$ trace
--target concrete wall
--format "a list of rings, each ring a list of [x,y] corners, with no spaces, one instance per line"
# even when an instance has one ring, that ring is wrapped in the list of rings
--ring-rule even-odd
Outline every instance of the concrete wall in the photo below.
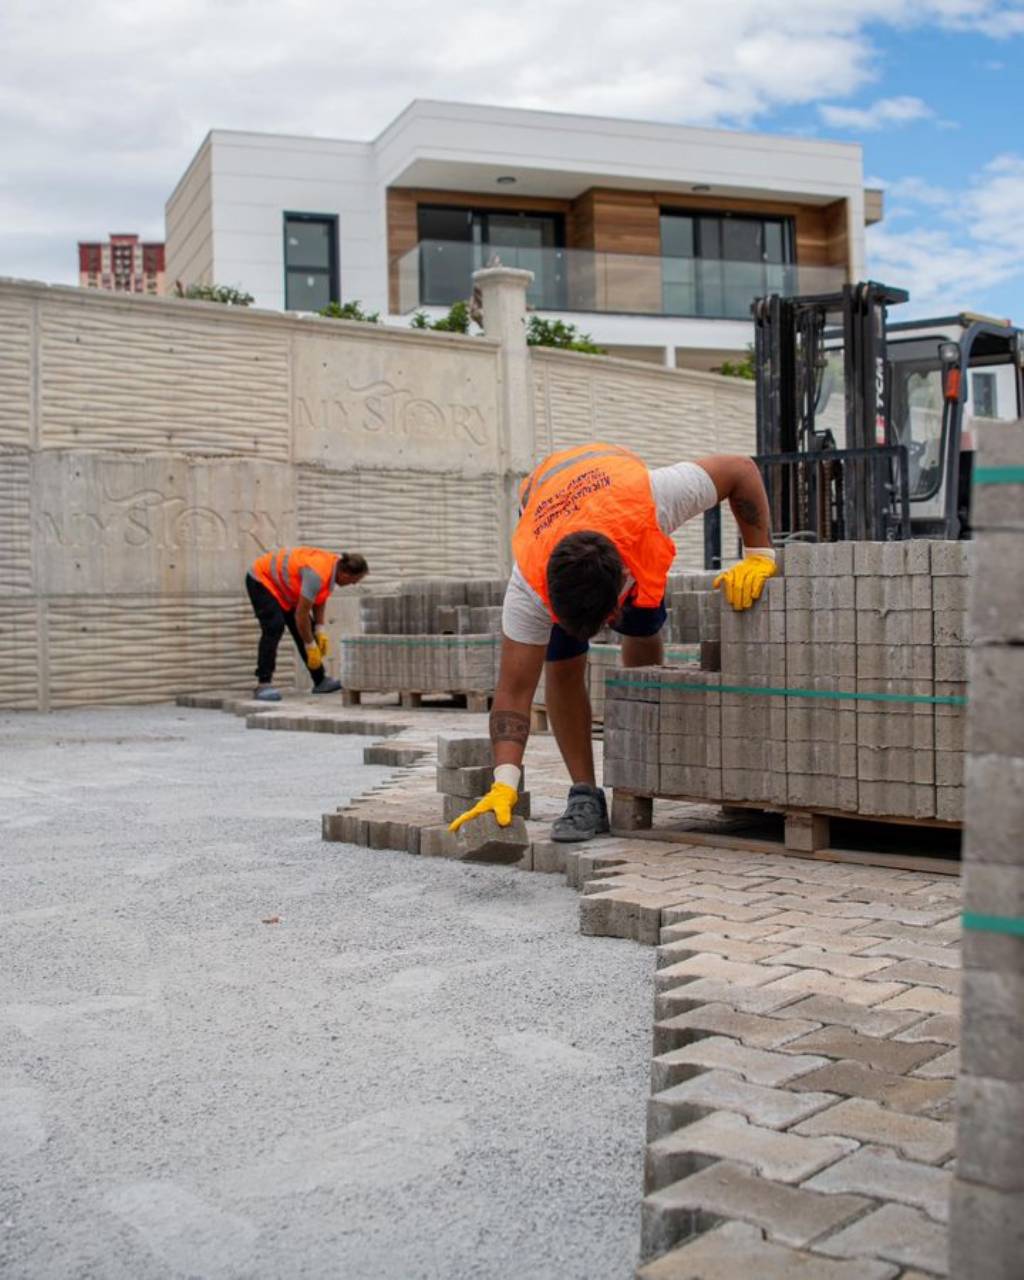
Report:
[[[185,690],[242,687],[252,678],[256,632],[243,584],[246,568],[261,550],[296,541],[364,552],[371,564],[373,588],[423,576],[471,577],[507,572],[516,485],[538,456],[596,432],[634,446],[654,464],[719,447],[754,448],[753,407],[749,389],[713,377],[526,350],[523,273],[496,272],[483,291],[486,326],[505,340],[403,331],[192,303],[0,281],[0,586],[8,606],[0,623],[0,708],[24,708],[157,700]],[[328,623],[356,630],[356,593],[341,591],[331,600]]]

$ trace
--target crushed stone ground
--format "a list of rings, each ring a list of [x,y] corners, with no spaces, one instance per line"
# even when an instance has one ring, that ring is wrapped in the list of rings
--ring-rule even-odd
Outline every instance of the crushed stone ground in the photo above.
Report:
[[[653,953],[628,942],[579,936],[577,895],[559,879],[321,842],[320,816],[389,774],[361,764],[365,738],[246,732],[243,719],[159,706],[0,716],[0,1275],[147,1280],[169,1277],[537,1278],[597,1280],[630,1275],[636,1256],[650,1045]]]

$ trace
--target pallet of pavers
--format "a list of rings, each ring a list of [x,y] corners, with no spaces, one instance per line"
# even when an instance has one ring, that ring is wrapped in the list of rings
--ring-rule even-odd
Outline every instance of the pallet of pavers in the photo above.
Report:
[[[787,848],[808,853],[828,846],[833,816],[956,828],[962,820],[968,623],[967,590],[972,543],[915,540],[895,543],[796,544],[785,548],[784,574],[769,580],[760,603],[744,612],[721,605],[721,671],[702,670],[698,665],[620,671],[607,676],[605,696],[605,784],[615,789],[614,821],[623,828],[650,825],[652,799],[663,796],[784,812]]]
[[[364,693],[399,693],[403,705],[418,705],[424,694],[464,695],[471,710],[485,710],[496,683],[500,635],[501,602],[505,581],[496,579],[469,580],[421,579],[405,584],[395,592],[365,597],[360,605],[362,634],[342,637],[340,647],[343,700],[350,705],[358,703]]]

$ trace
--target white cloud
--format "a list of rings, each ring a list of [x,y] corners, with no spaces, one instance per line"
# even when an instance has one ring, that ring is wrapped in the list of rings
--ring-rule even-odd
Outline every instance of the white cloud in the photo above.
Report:
[[[917,177],[909,176],[889,183],[886,188],[886,195],[918,205],[923,205],[935,208],[945,207],[952,203],[954,196],[951,191]]]
[[[860,132],[877,130],[893,125],[897,126],[912,123],[932,117],[933,111],[922,99],[912,96],[899,96],[877,100],[867,108],[844,107],[831,104],[819,105],[819,112],[824,122],[831,127],[853,130]]]
[[[934,223],[896,231],[884,222],[866,230],[870,276],[910,289],[911,303],[906,314],[947,313],[963,309],[985,310],[984,290],[1024,280],[1024,155],[1009,154],[998,157],[973,175],[963,192],[946,192],[911,177],[890,185],[889,192],[903,187],[903,196],[931,206]]]
[[[633,0],[628,6],[594,5],[593,0],[521,0],[517,6],[450,0],[289,0],[284,6],[265,0],[151,0],[130,6],[122,0],[6,0],[0,9],[4,73],[0,88],[0,273],[19,274],[29,266],[55,279],[75,279],[74,241],[134,227],[147,236],[161,234],[163,202],[210,126],[366,139],[376,134],[415,96],[736,127],[755,127],[772,110],[829,102],[831,111],[857,110],[836,103],[876,81],[881,63],[871,32],[882,25],[907,29],[929,25],[1006,34],[1024,25],[1024,0],[817,0],[813,6],[770,0]]]

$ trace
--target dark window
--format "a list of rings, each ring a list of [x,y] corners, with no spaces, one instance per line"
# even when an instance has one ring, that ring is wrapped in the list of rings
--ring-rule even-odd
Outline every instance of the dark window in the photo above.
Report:
[[[284,218],[285,309],[299,311],[318,311],[333,301],[340,301],[337,244],[337,217],[330,215],[287,213]]]
[[[503,265],[532,270],[535,278],[528,295],[529,306],[553,309],[564,304],[565,268],[563,216],[526,211],[484,210],[438,206],[420,206],[418,210],[418,233],[421,246],[421,278],[420,299],[423,304],[447,306],[470,296],[472,274],[497,254]]]
[[[998,416],[997,408],[996,375],[991,372],[971,372],[971,385],[973,416],[980,418],[994,418]]]
[[[753,298],[774,292],[787,292],[793,256],[793,222],[787,218],[763,218],[729,214],[695,214],[665,211],[660,215],[663,283],[663,308],[666,314],[747,319]]]

